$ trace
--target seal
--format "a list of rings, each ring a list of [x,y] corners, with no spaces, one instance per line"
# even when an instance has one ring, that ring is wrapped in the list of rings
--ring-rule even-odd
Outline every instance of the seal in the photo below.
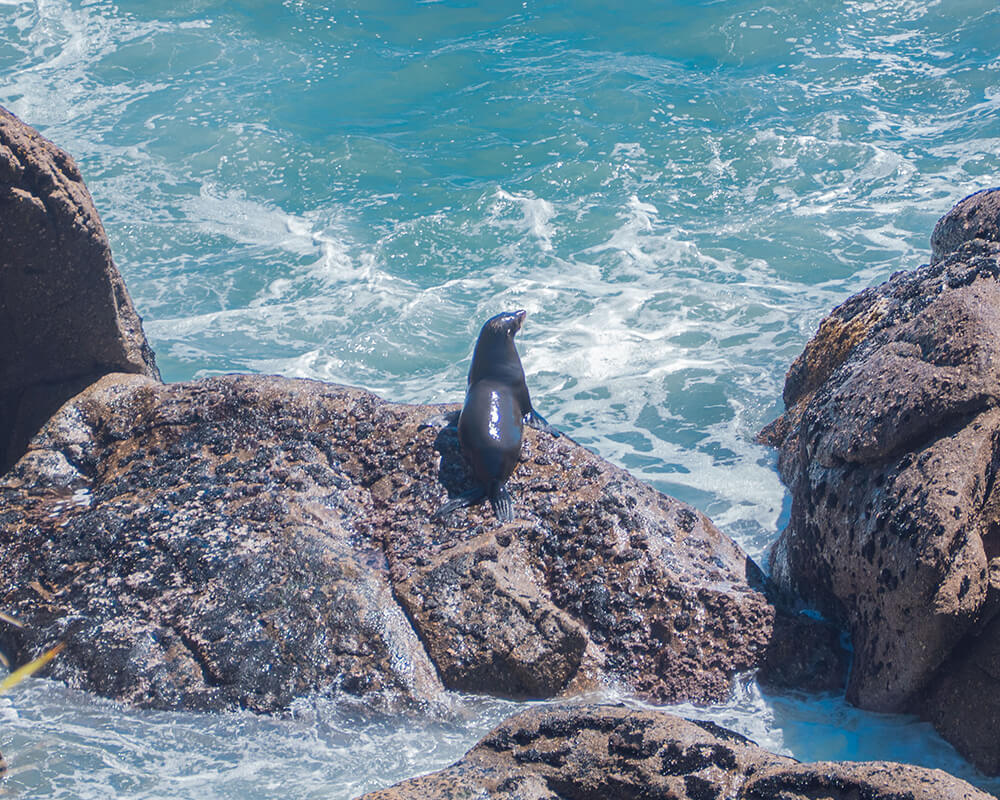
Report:
[[[458,508],[474,505],[488,497],[496,516],[502,523],[513,520],[513,501],[506,485],[520,458],[524,424],[529,425],[557,436],[561,433],[548,424],[533,408],[520,359],[514,344],[514,335],[520,330],[526,315],[526,310],[497,314],[484,324],[477,340],[468,377],[466,398],[458,420],[458,435],[462,451],[471,466],[478,486],[448,502],[432,516],[439,517]]]

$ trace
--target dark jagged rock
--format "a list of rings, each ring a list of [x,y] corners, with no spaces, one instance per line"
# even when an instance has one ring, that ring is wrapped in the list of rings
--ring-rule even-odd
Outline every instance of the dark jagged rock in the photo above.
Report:
[[[781,448],[780,470],[793,495],[790,522],[772,553],[772,577],[788,595],[800,597],[849,629],[855,647],[847,698],[865,708],[887,711],[914,710],[927,718],[966,755],[989,772],[1000,772],[1000,739],[993,735],[999,718],[1000,672],[994,667],[1000,633],[995,617],[1000,606],[1000,494],[995,490],[1000,441],[1000,245],[977,235],[933,265],[893,276],[888,282],[852,297],[821,323],[819,331],[790,369],[785,389],[786,414],[761,435]],[[994,194],[974,195],[988,201]]]
[[[528,430],[524,459],[514,477],[517,520],[500,526],[484,506],[456,512],[446,524],[429,520],[446,495],[468,487],[454,428],[422,426],[440,407],[393,405],[360,390],[281,378],[233,376],[166,386],[142,377],[107,376],[63,407],[0,484],[0,607],[22,619],[25,628],[1,630],[0,642],[20,662],[58,639],[69,643],[50,671],[68,683],[140,705],[170,708],[282,708],[296,695],[331,686],[356,694],[419,702],[445,687],[517,697],[547,697],[611,682],[660,700],[712,700],[727,697],[733,676],[759,664],[771,633],[773,608],[745,579],[753,563],[700,513],[654,491],[570,441]]]
[[[364,795],[363,800],[440,800],[473,797],[489,800],[603,800],[608,797],[623,800],[816,800],[989,800],[989,795],[941,771],[886,762],[801,764],[765,751],[746,738],[711,723],[686,720],[666,712],[609,705],[537,708],[506,720],[451,767]]]
[[[71,157],[0,107],[0,475],[23,453],[29,440],[62,403],[103,375],[113,372],[131,372],[159,378],[153,355],[122,280],[114,264],[101,222],[78,170]]]

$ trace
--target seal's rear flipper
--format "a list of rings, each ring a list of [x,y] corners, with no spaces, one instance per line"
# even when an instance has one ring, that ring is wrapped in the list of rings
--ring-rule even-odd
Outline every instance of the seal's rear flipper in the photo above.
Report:
[[[533,409],[525,415],[523,422],[532,427],[547,433],[557,438],[563,435],[558,429],[551,425],[540,415]]]
[[[494,512],[499,521],[505,523],[513,521],[513,500],[506,486],[502,486],[497,490],[496,494],[490,497],[490,501]]]
[[[443,516],[459,508],[467,507],[478,504],[486,495],[486,491],[481,487],[477,487],[458,496],[448,502],[430,516],[432,520],[438,519]]]

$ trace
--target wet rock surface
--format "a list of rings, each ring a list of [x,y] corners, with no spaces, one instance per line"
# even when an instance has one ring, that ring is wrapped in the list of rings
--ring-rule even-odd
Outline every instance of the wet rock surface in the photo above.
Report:
[[[785,390],[786,414],[761,434],[781,448],[780,469],[793,497],[790,523],[772,553],[772,577],[783,590],[815,607],[849,630],[855,647],[847,699],[865,708],[886,711],[914,710],[927,718],[968,757],[990,773],[1000,771],[1000,739],[985,732],[997,729],[1000,672],[994,667],[998,646],[997,611],[1000,607],[1000,494],[995,489],[1000,450],[1000,244],[980,237],[966,241],[933,265],[901,274],[848,300],[830,315],[790,370]],[[971,197],[992,202],[996,192]]]
[[[0,484],[0,606],[26,623],[23,629],[0,627],[0,646],[24,662],[58,639],[68,644],[48,674],[103,695],[158,708],[284,708],[293,697],[321,689],[338,690],[390,704],[422,703],[444,687],[516,697],[546,697],[611,683],[658,700],[714,700],[728,696],[733,676],[759,664],[771,635],[773,607],[746,579],[753,563],[700,513],[649,488],[572,442],[528,430],[523,460],[512,480],[516,520],[501,526],[485,504],[431,523],[430,515],[452,494],[469,488],[454,427],[424,424],[449,408],[392,404],[359,390],[314,382],[238,375],[167,386],[139,376],[111,375],[64,405]]]
[[[486,736],[457,763],[441,771],[405,781],[393,787],[364,795],[364,800],[443,800],[447,798],[473,797],[500,800],[600,800],[604,798],[694,800],[729,798],[736,800],[902,800],[987,800],[991,796],[941,771],[884,762],[800,764],[791,759],[769,753],[746,738],[711,723],[689,721],[665,712],[612,705],[538,708],[510,718]]]
[[[147,343],[139,319],[114,264],[104,230],[77,167],[71,157],[0,106],[0,475],[23,453],[29,440],[64,401],[109,372],[131,372],[159,378],[154,357]]]

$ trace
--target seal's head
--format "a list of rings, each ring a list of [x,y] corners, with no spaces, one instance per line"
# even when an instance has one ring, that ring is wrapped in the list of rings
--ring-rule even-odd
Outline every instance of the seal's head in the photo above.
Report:
[[[512,312],[503,312],[489,319],[482,327],[475,348],[469,375],[469,385],[483,378],[490,377],[512,383],[523,382],[524,378],[520,360],[514,345],[514,336],[519,331],[526,316],[526,311],[520,310]]]
[[[512,337],[520,330],[526,315],[525,309],[512,312],[505,312],[498,314],[487,321],[480,332],[480,341],[484,336],[493,337]]]

